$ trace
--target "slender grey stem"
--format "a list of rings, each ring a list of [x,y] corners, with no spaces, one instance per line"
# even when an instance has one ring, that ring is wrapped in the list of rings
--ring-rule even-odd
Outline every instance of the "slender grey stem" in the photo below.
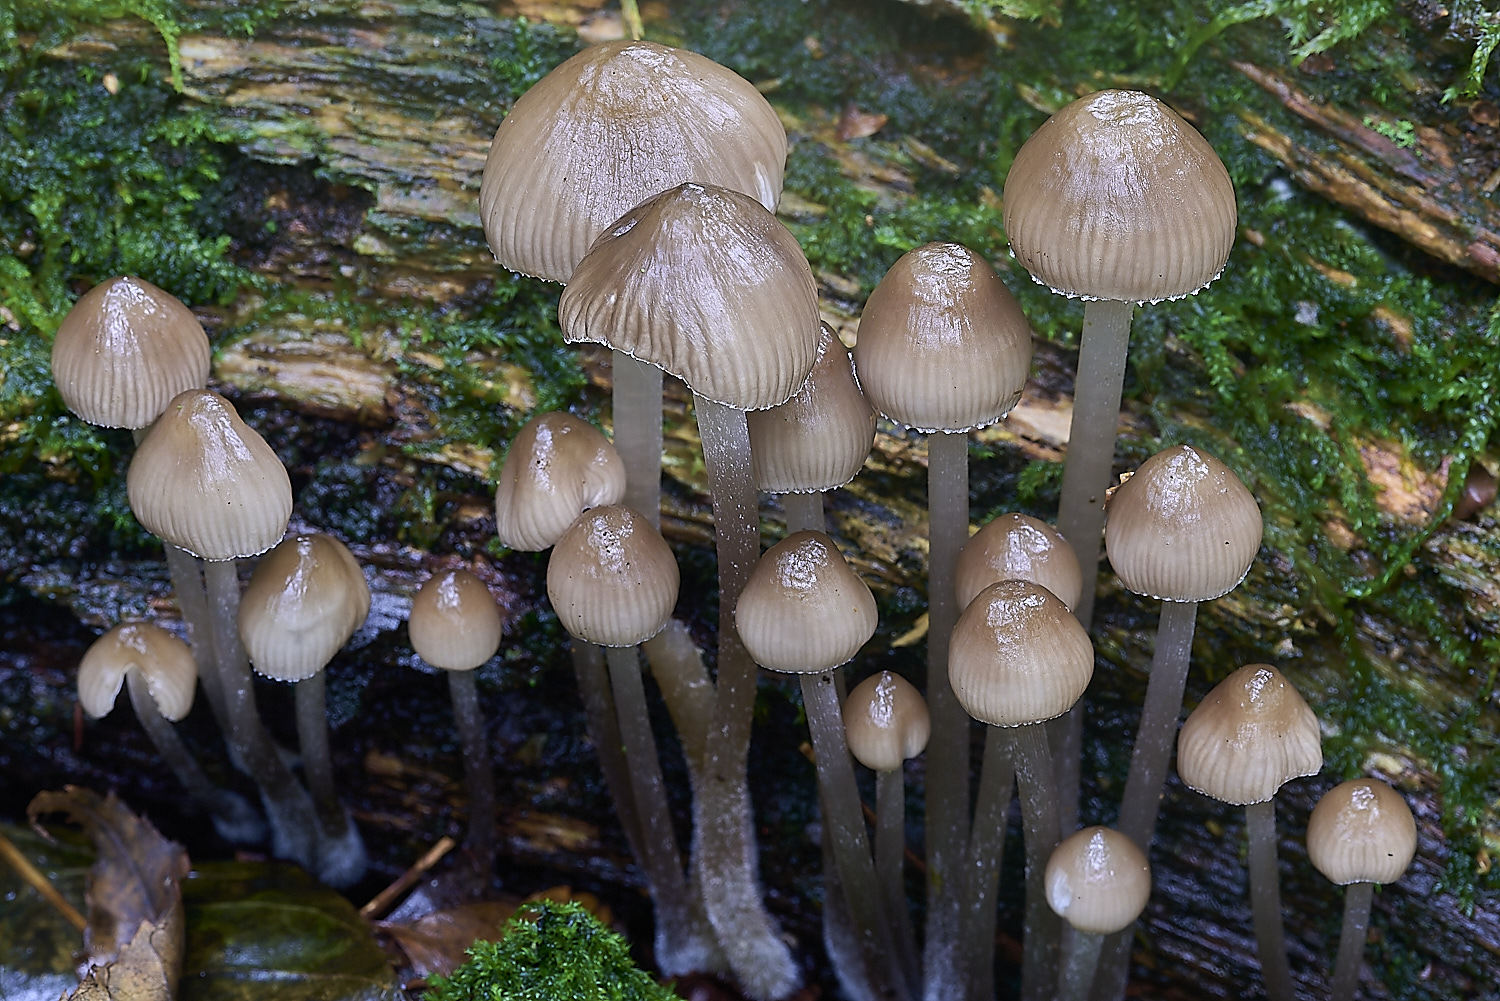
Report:
[[[326,704],[326,679],[323,670],[295,684],[296,720],[304,774],[325,835],[337,839],[347,836],[348,819],[336,792],[329,746]]]
[[[1058,994],[1058,1001],[1086,1001],[1105,936],[1074,930],[1071,947],[1065,954]]]
[[[820,783],[819,794],[820,816],[823,820],[820,840],[822,877],[824,892],[822,925],[825,947],[841,988],[851,1001],[875,1001],[860,945],[860,941],[834,858],[832,840],[832,827],[828,822],[829,808]],[[837,701],[842,708],[847,699],[844,669],[840,668],[833,672]]]
[[[624,503],[646,517],[656,529],[660,527],[660,481],[663,444],[662,417],[663,371],[656,366],[636,359],[616,349],[612,354],[612,393],[614,445],[626,468],[627,485]]]
[[[1360,882],[1347,885],[1345,892],[1344,918],[1335,968],[1330,984],[1330,1001],[1353,1001],[1357,989],[1367,936],[1369,920],[1375,883]]]
[[[1274,799],[1246,807],[1247,830],[1249,842],[1249,870],[1252,911],[1257,943],[1257,952],[1268,1001],[1296,1001],[1286,951],[1280,900]]]
[[[891,934],[895,943],[903,972],[915,995],[920,993],[921,968],[906,895],[904,871],[905,833],[905,793],[904,768],[877,773],[876,799],[875,872]]]
[[[480,705],[473,671],[447,671],[450,693],[465,766],[465,780],[468,799],[468,848],[479,863],[482,876],[487,881],[492,871],[496,852],[496,812],[493,773],[489,751],[486,722]]]
[[[704,746],[714,710],[714,688],[703,663],[701,654],[684,624],[674,618],[656,635],[641,645],[679,735],[693,785],[696,790],[700,776]]]
[[[827,532],[824,502],[824,495],[821,491],[811,493],[792,493],[780,495],[781,504],[786,517],[787,531],[788,535],[801,531]]]
[[[714,719],[705,743],[702,789],[694,804],[694,822],[706,911],[733,971],[748,995],[760,998],[780,998],[795,991],[801,979],[796,963],[767,911],[760,890],[753,823],[747,780],[749,744],[758,670],[732,625],[737,600],[759,555],[759,520],[745,414],[695,395],[694,404],[713,501],[719,580],[719,641]]]
[[[1045,871],[1047,862],[1060,839],[1054,773],[1044,727],[1040,723],[1014,727],[1010,732],[1013,759],[1022,807],[1026,856],[1026,893],[1023,952],[1022,1001],[1052,1001],[1059,959],[1060,920],[1046,902]]]
[[[969,504],[967,434],[939,433],[928,436],[929,556],[927,663],[927,699],[932,720],[932,734],[926,753],[926,848],[928,868],[928,909],[924,957],[925,997],[932,999],[960,997],[963,989],[965,960],[957,951],[962,880],[969,820],[970,718],[955,698],[948,677],[948,647],[959,612],[955,591],[955,568],[959,551],[968,538]]]
[[[1059,793],[1059,813],[1061,830],[1065,836],[1078,829],[1079,795],[1070,795],[1065,791],[1081,789],[1082,730],[1084,709],[1081,701],[1066,713],[1046,723]]]
[[[1009,740],[1002,728],[988,726],[972,831],[969,840],[969,860],[964,881],[966,891],[961,926],[962,954],[968,962],[969,999],[987,1001],[994,996],[994,948],[997,914],[996,899],[1014,777]]]
[[[645,840],[642,834],[618,725],[617,716],[602,648],[575,638],[571,640],[571,654],[585,712],[587,730],[623,831],[633,856],[637,859],[644,859]]]

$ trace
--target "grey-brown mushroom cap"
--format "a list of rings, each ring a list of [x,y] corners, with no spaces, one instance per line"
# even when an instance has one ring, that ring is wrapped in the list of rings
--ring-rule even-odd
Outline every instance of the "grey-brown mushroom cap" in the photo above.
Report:
[[[501,266],[551,281],[566,282],[600,233],[632,207],[663,191],[690,180],[742,191],[773,212],[780,198],[787,145],[784,129],[770,104],[748,81],[699,54],[646,41],[618,41],[590,47],[565,61],[520,97],[497,130],[484,168],[479,207],[487,239]]]
[[[783,404],[802,388],[817,356],[820,321],[815,280],[796,238],[754,198],[723,188],[689,182],[664,192],[629,211],[602,234],[576,270],[559,303],[559,319],[566,341],[601,343],[659,367],[682,380],[699,396],[747,412]]]
[[[832,490],[849,483],[864,465],[873,444],[877,417],[855,382],[850,354],[827,323],[822,323],[816,361],[803,388],[782,405],[747,415],[754,478],[760,490],[776,493],[808,493]]]
[[[1105,544],[1111,565],[1126,588],[1139,594],[1171,601],[1203,601],[1217,598],[1239,585],[1251,567],[1262,541],[1263,523],[1258,504],[1240,479],[1217,459],[1192,445],[1178,445],[1154,454],[1108,499]]]
[[[237,629],[256,672],[278,681],[293,682],[308,679],[323,669],[365,621],[371,604],[371,593],[358,563],[343,543],[323,533],[290,537],[276,546],[258,563],[241,600]]]
[[[547,568],[547,595],[564,628],[576,638],[605,647],[631,647],[652,638],[665,626],[677,601],[680,577],[675,557],[665,540],[642,515],[623,505],[606,505],[583,512],[554,547]]]
[[[409,637],[413,649],[426,663],[444,670],[457,671],[473,670],[487,662],[497,651],[503,635],[503,619],[497,602],[483,581],[470,571],[456,568],[438,572],[423,584],[414,598],[408,624]]]
[[[99,426],[138,429],[150,426],[180,392],[205,386],[210,372],[210,345],[200,323],[183,302],[149,282],[129,275],[102,281],[80,297],[58,327],[51,354],[53,379],[67,407],[85,421]]]
[[[1032,351],[1032,332],[1019,304],[986,261],[967,247],[949,243],[930,243],[906,253],[892,266],[868,299],[861,319],[853,357],[858,383],[871,406],[889,419],[924,432],[970,430],[998,422],[1020,399],[1029,370]]]
[[[1199,290],[1220,275],[1235,240],[1237,213],[1235,194],[1228,173],[1214,150],[1193,127],[1155,98],[1135,91],[1105,90],[1076,100],[1051,117],[1023,145],[1011,167],[1004,189],[1004,226],[1016,258],[1037,281],[1064,295],[1136,302],[1179,298]]]
[[[961,609],[986,587],[1000,580],[1015,579],[1029,580],[1049,590],[1072,611],[1082,595],[1083,577],[1072,549],[1055,528],[1035,518],[1020,513],[1006,513],[996,517],[979,530],[961,549],[955,568],[955,591]]]
[[[624,497],[626,486],[625,466],[613,446],[595,427],[568,413],[551,411],[527,421],[513,441],[501,469],[496,490],[496,535],[505,546],[521,551],[541,551],[553,546],[583,511],[595,507],[617,503]]]
[[[817,674],[848,662],[871,637],[877,625],[877,607],[871,591],[848,564],[830,538],[820,532],[804,531],[792,534],[766,551],[752,570],[735,609],[734,626],[751,657],[765,669],[784,673]]]
[[[931,731],[930,714],[925,701],[915,687],[899,675],[889,671],[882,671],[867,678],[850,691],[842,707],[847,744],[852,755],[864,766],[878,772],[899,770],[905,760],[920,755],[926,747]]]
[[[182,640],[158,626],[142,622],[119,624],[93,643],[80,662],[77,682],[80,705],[89,716],[100,719],[112,710],[125,677],[132,670],[139,671],[146,681],[147,689],[162,716],[173,722],[184,718],[192,707],[197,677],[197,667],[191,651]]]
[[[1151,886],[1150,868],[1144,853],[1129,837],[1109,828],[1097,826],[1082,829],[1065,838],[1054,850],[1047,863],[1044,880],[1048,905],[1078,931],[1098,935],[1109,935],[1129,927],[1142,912],[1149,898]]]
[[[1363,778],[1342,783],[1323,796],[1314,807],[1307,826],[1306,843],[1310,861],[1317,870],[1337,886],[1363,882],[1386,884],[1398,881],[1410,865],[1417,847],[1417,834],[1413,816],[1404,798],[1387,784],[1377,779]]]
[[[127,474],[127,490],[132,510],[143,526],[164,540],[206,560],[221,561],[260,554],[282,541],[293,505],[289,474],[269,445],[241,419],[231,404],[218,394],[203,390],[189,390],[175,397],[138,447]]]

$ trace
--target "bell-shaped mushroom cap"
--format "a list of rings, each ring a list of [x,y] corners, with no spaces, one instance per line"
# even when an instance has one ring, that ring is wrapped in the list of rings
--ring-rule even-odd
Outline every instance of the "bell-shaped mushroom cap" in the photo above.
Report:
[[[500,264],[514,271],[566,283],[598,235],[627,210],[659,192],[688,181],[710,183],[745,193],[773,212],[780,197],[788,141],[774,110],[753,86],[733,72],[696,53],[644,41],[618,41],[590,47],[561,64],[519,98],[496,132],[483,174],[479,206],[486,236]]]
[[[1024,144],[1011,167],[1004,189],[1004,226],[1017,259],[1036,280],[1064,295],[1126,301],[1157,301],[1191,294],[1214,280],[1225,266],[1235,237],[1237,216],[1235,193],[1224,164],[1200,134],[1160,101],[1136,91],[1104,90],[1072,102],[1049,119]]]
[[[859,472],[868,456],[874,440],[876,416],[855,382],[850,355],[827,323],[821,325],[817,360],[803,388],[784,404],[747,415],[754,478],[759,489],[774,493],[810,493],[835,489],[848,483]]]
[[[1150,867],[1144,854],[1130,838],[1110,828],[1095,826],[1079,830],[1060,842],[1048,860],[1044,879],[1047,901],[1052,910],[1080,932],[1098,935],[1109,935],[1128,927],[1140,914],[1149,898],[1151,887]]]
[[[986,587],[1001,580],[1028,580],[1045,588],[1062,601],[1070,611],[1076,607],[1082,592],[1083,578],[1076,557],[1071,548],[1055,528],[1035,518],[1020,513],[1007,513],[994,518],[966,543],[960,552],[955,569],[955,588],[960,608],[965,607]]]
[[[864,680],[850,692],[843,705],[843,718],[848,749],[861,764],[877,772],[900,769],[904,760],[917,756],[925,749],[931,730],[930,715],[925,701],[915,687],[900,676],[889,671],[882,671]]]
[[[790,535],[764,553],[753,568],[735,609],[735,627],[750,656],[765,669],[784,673],[811,674],[822,673],[849,661],[872,636],[878,623],[874,597],[826,534],[804,530]]]
[[[445,670],[464,671],[476,669],[494,656],[502,639],[503,623],[499,607],[486,585],[475,574],[463,569],[450,569],[436,574],[423,584],[413,601],[408,627],[412,648],[428,664]]]
[[[595,508],[580,515],[552,550],[547,572],[547,594],[564,628],[575,637],[605,647],[632,647],[656,635],[666,624],[677,601],[680,578],[675,556],[663,538],[642,515],[620,504]]]
[[[342,542],[323,534],[298,535],[284,540],[260,561],[242,598],[238,623],[239,633],[255,671],[269,678],[289,682],[305,680],[322,670],[365,620],[371,604],[370,591],[357,561]]]
[[[986,261],[968,248],[952,243],[931,243],[908,252],[893,265],[869,297],[862,315],[853,357],[860,386],[873,408],[890,419],[921,431],[964,431],[996,423],[1020,400],[1032,356],[1031,330],[1020,306]]]
[[[1251,664],[1238,669],[1217,685],[1183,723],[1178,739],[1178,774],[1186,786],[1222,802],[1242,806],[1269,801],[1284,783],[1294,778],[1316,774],[1322,767],[1321,738],[1318,722],[1308,704],[1276,668],[1263,664]]]
[[[625,495],[626,477],[623,461],[603,434],[586,422],[565,412],[549,412],[533,418],[516,434],[501,470],[496,492],[496,535],[506,546],[519,551],[541,551],[554,545],[583,510],[619,502]]]
[[[970,602],[955,626],[950,646],[949,676],[956,698],[970,716],[986,724],[1005,727],[1036,723],[1058,716],[1070,709],[1084,693],[1093,674],[1094,651],[1086,632],[1057,596],[1030,581],[1010,580],[990,585]]]
[[[1217,459],[1190,445],[1178,445],[1153,455],[1108,499],[1105,539],[1109,560],[1124,586],[1135,593],[1171,601],[1204,601],[1222,596],[1243,581],[1259,549],[1263,530],[1261,514],[1255,499],[1237,476]]]
[[[197,677],[196,664],[188,645],[171,633],[155,625],[137,622],[119,625],[104,634],[87,651],[79,664],[78,687],[80,705],[90,717],[100,718],[112,710],[125,677],[132,670],[140,672],[161,715],[172,722],[184,718],[191,709]]]
[[[1376,779],[1364,778],[1341,783],[1320,799],[1311,814],[1306,832],[1306,843],[1310,860],[1315,868],[1337,886],[1363,882],[1386,884],[1396,882],[1410,865],[1416,851],[1417,835],[1413,816],[1404,798],[1387,784]]]
[[[141,524],[160,538],[206,560],[221,561],[260,554],[278,543],[285,533],[293,502],[288,474],[271,447],[239,417],[233,406],[220,395],[204,390],[188,390],[174,398],[138,448],[126,477],[130,506]]]
[[[81,296],[59,326],[52,350],[52,376],[67,407],[85,421],[99,426],[138,429],[151,425],[179,392],[204,387],[210,372],[210,345],[201,325],[191,311],[171,294],[137,277],[123,276],[100,283]]]
[[[767,209],[747,195],[710,185],[687,183],[661,193],[630,210],[601,235],[575,272],[559,303],[559,319],[566,342],[598,342],[650,363],[683,380],[697,394],[736,410],[759,410],[785,403],[803,385],[816,358],[820,323],[816,287],[811,270],[795,238]]]

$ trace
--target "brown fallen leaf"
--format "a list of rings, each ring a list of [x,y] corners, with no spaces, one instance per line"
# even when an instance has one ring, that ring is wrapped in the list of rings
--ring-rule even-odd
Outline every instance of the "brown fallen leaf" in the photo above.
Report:
[[[380,922],[377,926],[395,940],[409,959],[418,976],[449,975],[467,960],[466,951],[477,940],[493,941],[499,937],[501,928],[515,911],[516,904],[496,901],[465,904],[455,908],[433,912],[405,923]]]
[[[871,136],[878,132],[889,120],[887,115],[883,114],[866,112],[851,103],[844,108],[836,127],[836,136],[842,141]]]

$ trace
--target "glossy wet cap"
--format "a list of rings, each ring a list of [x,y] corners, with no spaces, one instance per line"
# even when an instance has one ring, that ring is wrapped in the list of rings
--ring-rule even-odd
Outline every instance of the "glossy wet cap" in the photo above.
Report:
[[[1316,869],[1337,886],[1363,882],[1386,884],[1396,882],[1411,864],[1416,851],[1417,835],[1413,816],[1404,798],[1386,783],[1371,777],[1341,783],[1322,797],[1314,808],[1308,823],[1306,842],[1310,860]]]
[[[864,680],[850,692],[844,703],[843,715],[847,744],[855,759],[866,767],[878,772],[900,769],[904,760],[918,756],[926,747],[931,731],[930,715],[925,701],[916,688],[900,676],[889,671],[882,671]]]
[[[514,438],[501,470],[496,491],[496,533],[502,544],[519,551],[541,551],[554,545],[583,510],[620,502],[627,486],[624,464],[610,442],[592,425],[566,412],[549,412],[531,419]]]
[[[502,638],[503,622],[499,606],[484,582],[471,572],[463,569],[450,569],[436,573],[424,583],[413,600],[408,626],[412,648],[428,664],[445,670],[464,671],[478,668],[496,654]]]
[[[82,419],[94,425],[140,429],[152,424],[177,394],[206,385],[210,370],[210,346],[201,324],[186,306],[169,293],[142,279],[124,275],[100,283],[81,296],[59,326],[52,350],[52,375],[65,404]]]
[[[577,638],[605,647],[632,647],[656,635],[668,621],[678,598],[679,570],[670,547],[644,516],[623,505],[597,507],[581,515],[554,547],[547,568],[547,594],[564,628]]]
[[[1130,926],[1141,913],[1149,898],[1151,887],[1151,873],[1146,857],[1130,838],[1110,828],[1096,826],[1082,829],[1065,838],[1052,852],[1045,870],[1046,898],[1051,909],[1077,930],[1088,934],[1109,935]]]
[[[1205,601],[1222,596],[1243,581],[1259,549],[1264,528],[1257,502],[1237,476],[1214,457],[1192,445],[1178,445],[1155,454],[1121,485],[1108,502],[1105,541],[1110,562],[1125,587],[1136,593],[1171,601]]]
[[[80,705],[91,718],[103,717],[112,710],[125,677],[131,671],[138,671],[145,680],[147,688],[161,715],[171,721],[182,720],[192,708],[197,677],[197,665],[187,644],[171,633],[153,624],[137,622],[119,625],[104,634],[88,649],[79,665],[77,682]]]
[[[1238,669],[1217,685],[1183,723],[1178,739],[1178,771],[1184,785],[1222,802],[1242,806],[1269,801],[1283,784],[1294,778],[1316,774],[1322,767],[1321,736],[1317,719],[1303,698],[1274,666],[1253,663]]]
[[[751,447],[753,476],[759,489],[774,493],[807,493],[831,490],[846,484],[859,472],[868,456],[874,440],[876,416],[855,382],[850,354],[827,323],[821,325],[817,359],[803,388],[783,405],[749,414],[747,420]]]
[[[893,265],[869,297],[862,315],[853,356],[859,384],[873,408],[892,420],[922,431],[964,431],[996,423],[1019,401],[1032,356],[1031,329],[1019,305],[986,261],[968,248],[952,243],[931,243],[908,252]]]
[[[1028,581],[1010,580],[991,584],[968,605],[955,627],[950,646],[949,679],[957,699],[969,715],[983,723],[1004,727],[1037,723],[1060,715],[1070,709],[1084,693],[1093,674],[1093,647],[1085,631],[1061,600],[1044,588]]]
[[[266,677],[285,682],[303,681],[322,670],[365,620],[371,604],[370,591],[358,562],[343,543],[325,534],[296,535],[278,544],[259,562],[242,597],[239,614],[239,634],[255,670]]]
[[[754,567],[735,609],[735,626],[752,659],[768,670],[786,673],[820,674],[850,660],[873,634],[877,624],[877,608],[872,594],[828,537],[821,532],[795,532],[765,552]]]
[[[815,282],[802,250],[788,229],[753,198],[724,188],[690,182],[665,191],[626,213],[603,233],[576,270],[559,303],[559,319],[566,341],[601,343],[662,368],[708,399],[739,410],[758,410],[782,404],[802,387],[817,357],[820,320]]]
[[[189,390],[174,398],[137,449],[126,478],[131,509],[146,529],[164,540],[206,560],[220,561],[261,554],[282,540],[293,505],[288,473],[271,447],[241,419],[231,404],[218,394],[203,390]]]
[[[1061,600],[1070,611],[1076,607],[1081,596],[1083,581],[1076,557],[1071,548],[1055,528],[1035,518],[1020,513],[1008,513],[997,516],[969,539],[960,552],[955,569],[955,586],[959,607],[966,607],[985,587],[1002,580],[1028,580],[1045,588]]]
[[[1235,193],[1227,171],[1213,149],[1193,127],[1155,98],[1135,91],[1104,90],[1072,102],[1050,118],[1024,143],[1011,168],[1004,188],[1004,225],[1016,258],[1036,280],[1065,295],[1125,301],[1155,301],[1189,295],[1214,280],[1222,271],[1234,242],[1237,217]]]
[[[599,234],[628,210],[660,192],[689,181],[715,184],[746,194],[773,212],[780,197],[787,145],[784,129],[769,103],[744,78],[698,54],[645,41],[618,41],[590,47],[565,61],[520,97],[499,127],[490,148],[480,192],[480,212],[487,238],[501,266],[526,274],[566,283]]]

